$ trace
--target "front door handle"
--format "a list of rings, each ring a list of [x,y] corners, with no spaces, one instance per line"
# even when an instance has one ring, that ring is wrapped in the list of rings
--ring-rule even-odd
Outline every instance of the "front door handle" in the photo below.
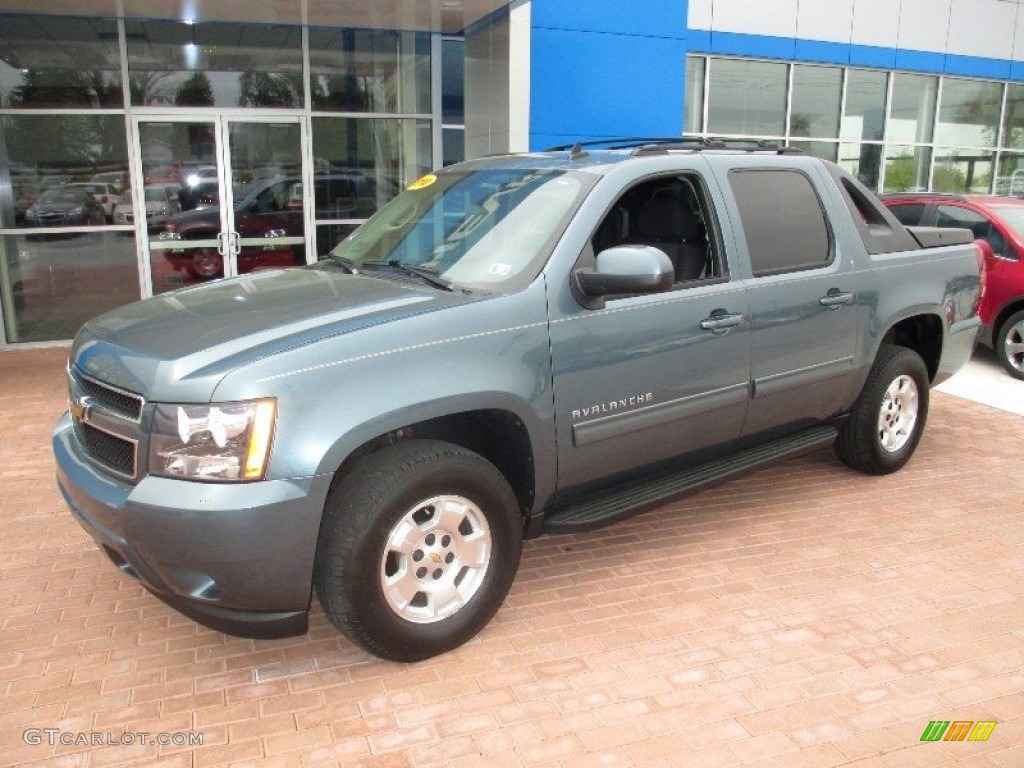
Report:
[[[222,232],[217,234],[217,240],[218,244],[217,249],[219,254],[223,257],[228,256],[228,233]]]
[[[820,304],[831,309],[838,309],[853,302],[853,293],[842,292],[838,289],[833,288],[828,291],[826,295],[819,300]]]
[[[707,318],[700,323],[700,327],[705,330],[719,331],[740,325],[744,320],[744,314],[729,313],[723,310],[716,310]]]
[[[236,231],[231,231],[228,235],[229,250],[232,256],[238,256],[240,252],[240,234]]]

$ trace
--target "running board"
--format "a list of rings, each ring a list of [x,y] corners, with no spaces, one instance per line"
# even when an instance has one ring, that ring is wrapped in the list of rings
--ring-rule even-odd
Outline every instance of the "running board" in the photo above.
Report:
[[[569,533],[587,531],[603,527],[643,512],[669,501],[692,493],[775,462],[832,445],[838,434],[836,427],[821,425],[699,465],[634,481],[568,507],[557,509],[545,519],[543,533]]]

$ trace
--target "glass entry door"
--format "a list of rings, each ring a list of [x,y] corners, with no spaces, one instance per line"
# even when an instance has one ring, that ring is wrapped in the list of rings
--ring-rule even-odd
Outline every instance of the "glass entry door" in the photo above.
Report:
[[[153,295],[222,277],[307,263],[307,222],[302,163],[304,135],[301,117],[274,116],[265,118],[235,117],[136,117],[134,121],[139,160],[136,177],[143,179],[142,189],[132,190],[133,207],[123,214],[130,218],[135,211],[140,220]]]

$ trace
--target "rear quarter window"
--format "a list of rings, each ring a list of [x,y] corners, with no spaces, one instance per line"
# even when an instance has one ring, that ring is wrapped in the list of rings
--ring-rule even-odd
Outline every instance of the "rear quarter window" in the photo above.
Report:
[[[729,180],[739,211],[750,257],[754,277],[825,267],[831,262],[833,257],[832,240],[827,221],[819,199],[810,180],[801,172],[794,170],[731,170]]]
[[[923,204],[898,204],[889,206],[890,210],[897,220],[906,226],[918,226],[922,220],[926,206]]]

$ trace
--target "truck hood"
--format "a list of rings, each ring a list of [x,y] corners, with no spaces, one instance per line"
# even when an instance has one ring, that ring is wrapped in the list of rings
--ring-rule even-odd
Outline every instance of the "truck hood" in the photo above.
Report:
[[[347,273],[339,267],[324,263],[313,267],[261,272],[170,293],[128,305],[89,321],[77,335],[70,357],[81,371],[101,381],[159,400],[170,396],[187,402],[206,400],[224,374],[265,357],[324,339],[407,317],[480,300],[472,295],[445,292],[415,283]]]

